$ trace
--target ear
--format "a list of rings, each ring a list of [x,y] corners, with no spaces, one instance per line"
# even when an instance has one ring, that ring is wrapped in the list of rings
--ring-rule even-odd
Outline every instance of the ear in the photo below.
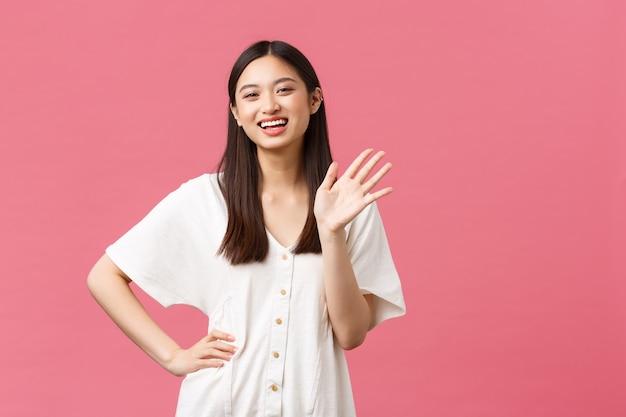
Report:
[[[235,105],[231,104],[230,105],[230,110],[234,117],[237,123],[237,125],[241,127],[241,124],[239,119],[237,107]]]
[[[311,114],[315,114],[319,109],[323,101],[323,97],[322,90],[318,87],[316,87],[314,91],[311,93],[310,98],[310,106]]]

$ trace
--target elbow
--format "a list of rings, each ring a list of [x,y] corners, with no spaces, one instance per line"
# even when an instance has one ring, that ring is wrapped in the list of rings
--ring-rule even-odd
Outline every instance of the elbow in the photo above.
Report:
[[[346,351],[351,350],[352,350],[358,347],[362,344],[364,340],[363,341],[352,343],[344,344],[340,344],[341,348]]]
[[[94,273],[93,269],[92,269],[87,276],[86,285],[87,283],[87,288],[92,295],[93,295],[94,290],[96,285],[96,277]]]
[[[344,350],[352,350],[360,346],[364,343],[366,336],[366,332],[360,332],[354,334],[343,336],[345,337],[338,337],[336,334],[336,340],[340,347]]]
[[[360,346],[364,343],[367,334],[370,329],[373,328],[373,319],[370,308],[361,315],[353,316],[351,320],[331,320],[334,336],[337,343],[343,350],[351,350]],[[372,305],[371,304],[367,297],[368,305]]]
[[[130,281],[117,266],[115,266],[105,254],[94,266],[88,274],[86,282],[88,290],[94,298],[98,299],[98,295],[104,292],[107,292],[111,285],[117,285],[118,282],[128,284]]]
[[[100,276],[92,270],[88,275],[86,280],[87,288],[91,295],[95,298],[97,297],[98,291],[101,285],[101,283]]]

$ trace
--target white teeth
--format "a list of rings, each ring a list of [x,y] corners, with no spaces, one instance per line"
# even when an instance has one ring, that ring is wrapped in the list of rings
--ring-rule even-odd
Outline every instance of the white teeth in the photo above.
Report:
[[[284,119],[280,119],[278,120],[263,122],[260,123],[261,128],[271,127],[272,126],[284,125],[288,122]]]

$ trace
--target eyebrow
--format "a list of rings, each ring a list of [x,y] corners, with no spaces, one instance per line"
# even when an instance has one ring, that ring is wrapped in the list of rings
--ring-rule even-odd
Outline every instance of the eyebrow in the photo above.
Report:
[[[294,82],[298,82],[294,79],[289,77],[283,77],[274,81],[274,85],[289,81]],[[243,91],[244,89],[249,88],[259,87],[258,85],[254,84],[244,84],[239,90],[239,92]]]

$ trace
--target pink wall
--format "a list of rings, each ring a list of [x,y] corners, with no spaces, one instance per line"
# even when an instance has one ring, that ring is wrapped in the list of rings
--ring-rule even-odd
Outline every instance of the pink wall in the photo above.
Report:
[[[110,1],[3,1],[0,6],[0,416],[172,416],[180,380],[167,374],[124,338],[91,299],[84,284],[88,270],[107,246],[180,182],[214,168],[225,143],[226,77],[234,59],[249,43],[263,38],[282,39],[297,45],[315,64],[324,88],[336,158],[343,164],[366,145],[386,149],[395,167],[387,182],[397,190],[380,205],[406,294],[408,314],[373,331],[364,346],[349,354],[359,416],[511,416],[626,416],[626,124],[626,12],[623,1],[593,0],[462,1],[310,2]],[[200,314],[180,306],[166,311],[146,299],[156,318],[184,344],[195,340],[206,324]]]

